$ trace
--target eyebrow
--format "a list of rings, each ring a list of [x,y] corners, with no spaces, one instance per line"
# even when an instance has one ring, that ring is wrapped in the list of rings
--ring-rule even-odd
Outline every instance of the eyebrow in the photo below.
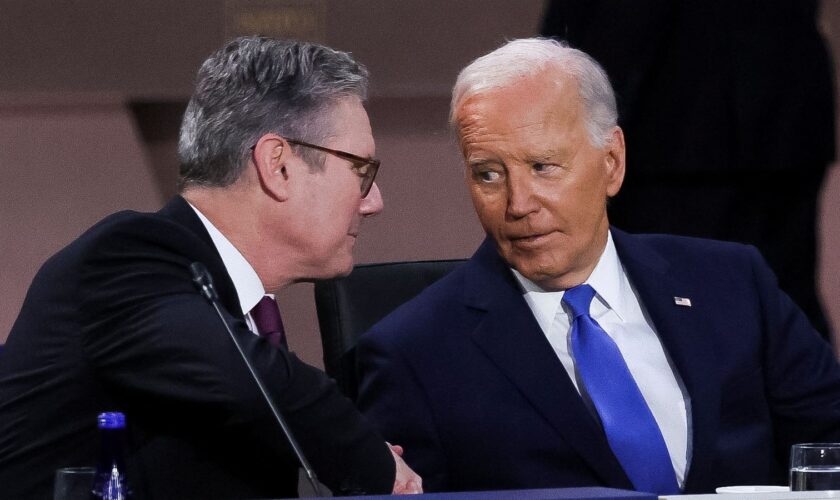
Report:
[[[474,159],[467,160],[467,166],[470,168],[475,168],[483,166],[490,164],[503,165],[500,161],[487,158],[478,158]]]
[[[543,152],[526,156],[525,159],[528,163],[544,163],[554,161],[563,156],[563,152],[558,149],[550,149]]]

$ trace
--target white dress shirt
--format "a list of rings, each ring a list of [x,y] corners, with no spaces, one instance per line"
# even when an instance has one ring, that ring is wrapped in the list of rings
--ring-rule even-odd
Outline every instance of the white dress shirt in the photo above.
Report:
[[[590,277],[585,282],[594,288],[596,294],[590,306],[590,314],[616,343],[656,421],[664,438],[680,487],[684,484],[690,448],[688,428],[689,423],[687,394],[663,347],[653,325],[640,302],[636,291],[630,282],[618,256],[610,233],[605,249]],[[570,339],[571,319],[561,303],[564,292],[545,291],[513,269],[513,272],[524,292],[524,297],[541,328],[579,393],[581,389],[572,353]]]
[[[266,295],[262,282],[253,268],[240,252],[236,248],[210,221],[203,213],[194,206],[190,204],[208,232],[219,254],[236,290],[242,311],[248,326],[254,334],[259,332],[250,313],[251,309]],[[267,294],[273,298],[273,294]]]

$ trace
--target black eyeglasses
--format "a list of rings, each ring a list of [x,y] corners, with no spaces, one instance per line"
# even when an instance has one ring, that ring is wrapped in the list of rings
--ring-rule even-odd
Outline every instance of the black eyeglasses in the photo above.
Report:
[[[292,139],[285,139],[288,143],[310,148],[332,154],[340,158],[351,162],[353,171],[361,178],[361,195],[363,199],[368,195],[372,186],[380,165],[380,160],[373,158],[366,158],[342,151],[328,148]]]

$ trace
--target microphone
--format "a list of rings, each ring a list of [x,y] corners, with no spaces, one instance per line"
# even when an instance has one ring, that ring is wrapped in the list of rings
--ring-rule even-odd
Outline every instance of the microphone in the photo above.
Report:
[[[206,267],[200,262],[194,262],[190,264],[193,281],[200,292],[213,306],[226,330],[240,354],[258,387],[264,399],[270,408],[278,424],[282,430],[294,453],[304,470],[308,480],[314,491],[316,497],[322,496],[318,485],[317,477],[304,455],[297,441],[267,391],[262,381],[222,313],[218,300],[218,294],[214,286],[212,277]]]

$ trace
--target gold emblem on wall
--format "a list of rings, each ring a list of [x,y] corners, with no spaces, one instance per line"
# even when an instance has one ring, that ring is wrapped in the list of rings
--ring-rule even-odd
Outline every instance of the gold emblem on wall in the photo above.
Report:
[[[279,38],[303,40],[322,43],[326,43],[326,0],[225,0],[225,35],[227,39],[247,35],[260,35]]]

